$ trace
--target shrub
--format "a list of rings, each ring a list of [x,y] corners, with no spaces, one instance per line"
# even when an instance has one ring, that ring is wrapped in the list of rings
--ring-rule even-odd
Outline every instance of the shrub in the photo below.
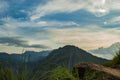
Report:
[[[116,54],[113,59],[112,62],[113,65],[119,65],[120,63],[120,51],[117,53]]]

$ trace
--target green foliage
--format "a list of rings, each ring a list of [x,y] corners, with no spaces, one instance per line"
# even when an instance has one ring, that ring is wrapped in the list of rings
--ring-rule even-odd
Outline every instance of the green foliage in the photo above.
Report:
[[[10,62],[8,58],[8,61],[9,62],[5,63],[2,61],[0,61],[0,80],[30,80],[30,72],[27,66],[27,64],[25,64],[25,60],[24,63],[21,64],[21,63],[17,65],[19,67],[17,68],[16,68],[12,65],[14,64]]]
[[[120,51],[117,53],[116,54],[113,59],[112,62],[113,65],[117,65],[120,64]]]
[[[17,80],[17,77],[13,69],[11,68],[4,68],[2,64],[0,64],[0,80]]]
[[[29,69],[23,68],[17,69],[13,69],[13,67],[4,67],[1,63],[0,66],[0,80],[78,80],[74,78],[67,69],[62,67],[58,67],[52,70],[48,71],[45,72],[41,74],[41,72],[38,72],[41,70],[36,71],[35,74],[31,73]]]
[[[29,80],[30,79],[30,75],[28,70],[23,71],[22,73],[17,75],[18,80]]]
[[[15,70],[11,67],[3,67],[1,64],[0,66],[0,80],[29,80],[29,74],[28,70],[21,71],[21,73],[15,72]]]
[[[79,78],[78,68],[76,67],[74,67],[72,71],[72,73],[74,77]]]
[[[53,73],[49,76],[49,80],[76,80],[69,72],[66,68],[61,67],[57,67],[56,69],[51,72]]]

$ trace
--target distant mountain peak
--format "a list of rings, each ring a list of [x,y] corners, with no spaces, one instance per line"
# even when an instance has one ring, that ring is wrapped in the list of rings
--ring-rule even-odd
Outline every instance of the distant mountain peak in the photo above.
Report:
[[[71,45],[66,45],[62,48],[67,47],[75,47],[77,46]]]
[[[79,48],[73,45],[65,45],[65,46],[61,48],[65,49],[63,48],[68,49],[72,49],[70,48],[75,49],[79,49]]]
[[[111,59],[113,58],[117,51],[118,52],[120,49],[120,42],[117,42],[113,44],[112,45],[106,48],[102,48],[102,47],[95,50],[90,50],[89,52],[95,55],[97,55],[104,58]]]
[[[80,50],[84,51],[84,50],[76,46],[72,45],[65,45],[64,47],[60,47],[59,49],[63,49],[70,50]],[[86,51],[85,50],[85,52],[86,52]]]
[[[116,47],[120,47],[120,42],[117,42],[113,44],[112,43],[111,48],[112,46]]]

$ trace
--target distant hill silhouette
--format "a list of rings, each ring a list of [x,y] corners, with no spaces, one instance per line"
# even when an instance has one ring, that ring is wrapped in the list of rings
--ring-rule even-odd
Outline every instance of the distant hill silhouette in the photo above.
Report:
[[[43,51],[39,52],[31,51],[27,51],[22,54],[9,54],[4,52],[0,52],[0,60],[5,61],[3,62],[7,61],[5,62],[9,61],[16,62],[20,61],[20,63],[23,59],[24,57],[25,61],[28,61],[28,57],[30,62],[35,62],[41,60],[47,56],[48,56],[48,54],[52,51]]]

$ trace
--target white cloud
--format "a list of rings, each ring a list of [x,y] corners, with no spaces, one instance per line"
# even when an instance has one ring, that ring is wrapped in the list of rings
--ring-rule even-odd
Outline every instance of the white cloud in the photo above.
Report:
[[[120,10],[120,6],[119,8],[120,4],[120,0],[106,0],[107,4],[106,5],[109,9],[114,10]]]
[[[55,27],[53,28],[57,27],[55,28],[61,27],[65,27],[70,26],[68,27],[74,26],[78,26],[80,25],[72,21],[65,22],[55,21],[40,21],[36,23],[41,26],[42,26]]]
[[[83,4],[79,5],[81,4],[79,3],[83,1],[79,1],[75,0],[77,1],[75,2],[71,0],[51,0],[53,1],[49,1],[46,5],[41,5],[37,7],[34,13],[31,17],[31,20],[34,20],[42,16],[53,13],[64,12],[72,12],[77,10],[81,8],[81,6],[82,8],[84,4],[82,5]]]
[[[109,13],[107,12],[109,12],[107,7],[106,6],[107,3],[106,0],[94,0],[96,1],[90,0],[90,3],[92,4],[88,4],[87,10],[91,12],[98,17],[104,16],[105,15]]]
[[[95,25],[91,25],[89,29],[88,27],[80,28],[82,27],[78,28],[74,28],[70,29],[72,28],[64,29],[52,29],[51,31],[52,33],[51,38],[52,36],[52,41],[54,41],[54,43],[55,43],[62,46],[63,45],[68,45],[70,44],[75,45],[79,47],[87,50],[94,49],[95,49],[102,46],[106,47],[114,43],[115,42],[119,42],[120,38],[119,33],[120,35],[120,32],[117,32],[116,34],[116,29],[106,29],[98,27],[94,26]],[[94,31],[96,29],[93,29],[96,27],[96,28],[98,30]],[[94,28],[91,28],[93,26]]]
[[[30,40],[28,41],[32,44],[33,43],[39,44],[38,43],[42,44],[41,43],[47,44],[48,46],[52,46],[54,48],[58,47],[58,45],[55,45],[54,41],[50,39],[53,37],[49,36],[53,33],[49,33],[49,29],[50,30],[53,28],[59,28],[63,27],[61,28],[66,28],[66,26],[78,26],[78,24],[74,22],[70,21],[71,22],[67,22],[51,21],[42,21],[36,22],[32,21],[34,22],[30,21],[22,21],[16,20],[12,18],[9,17],[7,18],[0,19],[5,23],[2,25],[0,25],[0,34],[1,38],[3,35],[3,37],[5,36],[14,37],[18,36],[22,37],[27,40]],[[26,32],[28,32],[28,33],[25,33],[25,30],[21,30],[18,28],[24,28],[22,27],[26,27]],[[32,33],[30,36],[29,31],[29,29],[33,29],[33,30],[33,34],[31,30],[30,33]],[[42,29],[40,31],[40,28],[45,28],[42,30],[46,30],[42,33],[42,31],[41,33]],[[35,30],[37,30],[37,32],[34,31]]]
[[[55,13],[64,12],[68,13],[76,11],[82,9],[88,10],[89,11],[95,15],[99,17],[103,16],[109,13],[109,11],[114,10],[120,10],[120,0],[84,0],[86,1],[80,0],[51,0],[53,1],[48,1],[48,3],[44,5],[41,5],[37,6],[35,11],[33,11],[33,13],[31,17],[31,20],[35,20],[41,17],[46,15]]]
[[[4,19],[0,19],[2,20],[4,24],[2,25],[0,25],[0,36],[16,36],[19,35],[15,33],[17,33],[17,29],[18,25],[16,25],[16,23],[17,21],[11,18],[2,18]]]
[[[14,19],[10,17],[8,17],[6,18],[1,19],[4,23],[5,28],[4,26],[4,28],[10,29],[14,29],[20,27],[35,27],[33,28],[37,27],[35,28],[39,27],[37,28],[44,27],[57,27],[55,28],[62,27],[69,27],[74,26],[78,26],[80,25],[72,21],[66,21],[68,22],[64,21],[63,22],[59,21],[41,21],[43,20],[39,21],[34,22],[36,21],[22,21]],[[1,27],[2,27],[2,26],[1,25]]]
[[[110,23],[115,24],[120,24],[120,16],[118,16],[113,18],[107,21],[109,22],[107,23],[112,24]]]

